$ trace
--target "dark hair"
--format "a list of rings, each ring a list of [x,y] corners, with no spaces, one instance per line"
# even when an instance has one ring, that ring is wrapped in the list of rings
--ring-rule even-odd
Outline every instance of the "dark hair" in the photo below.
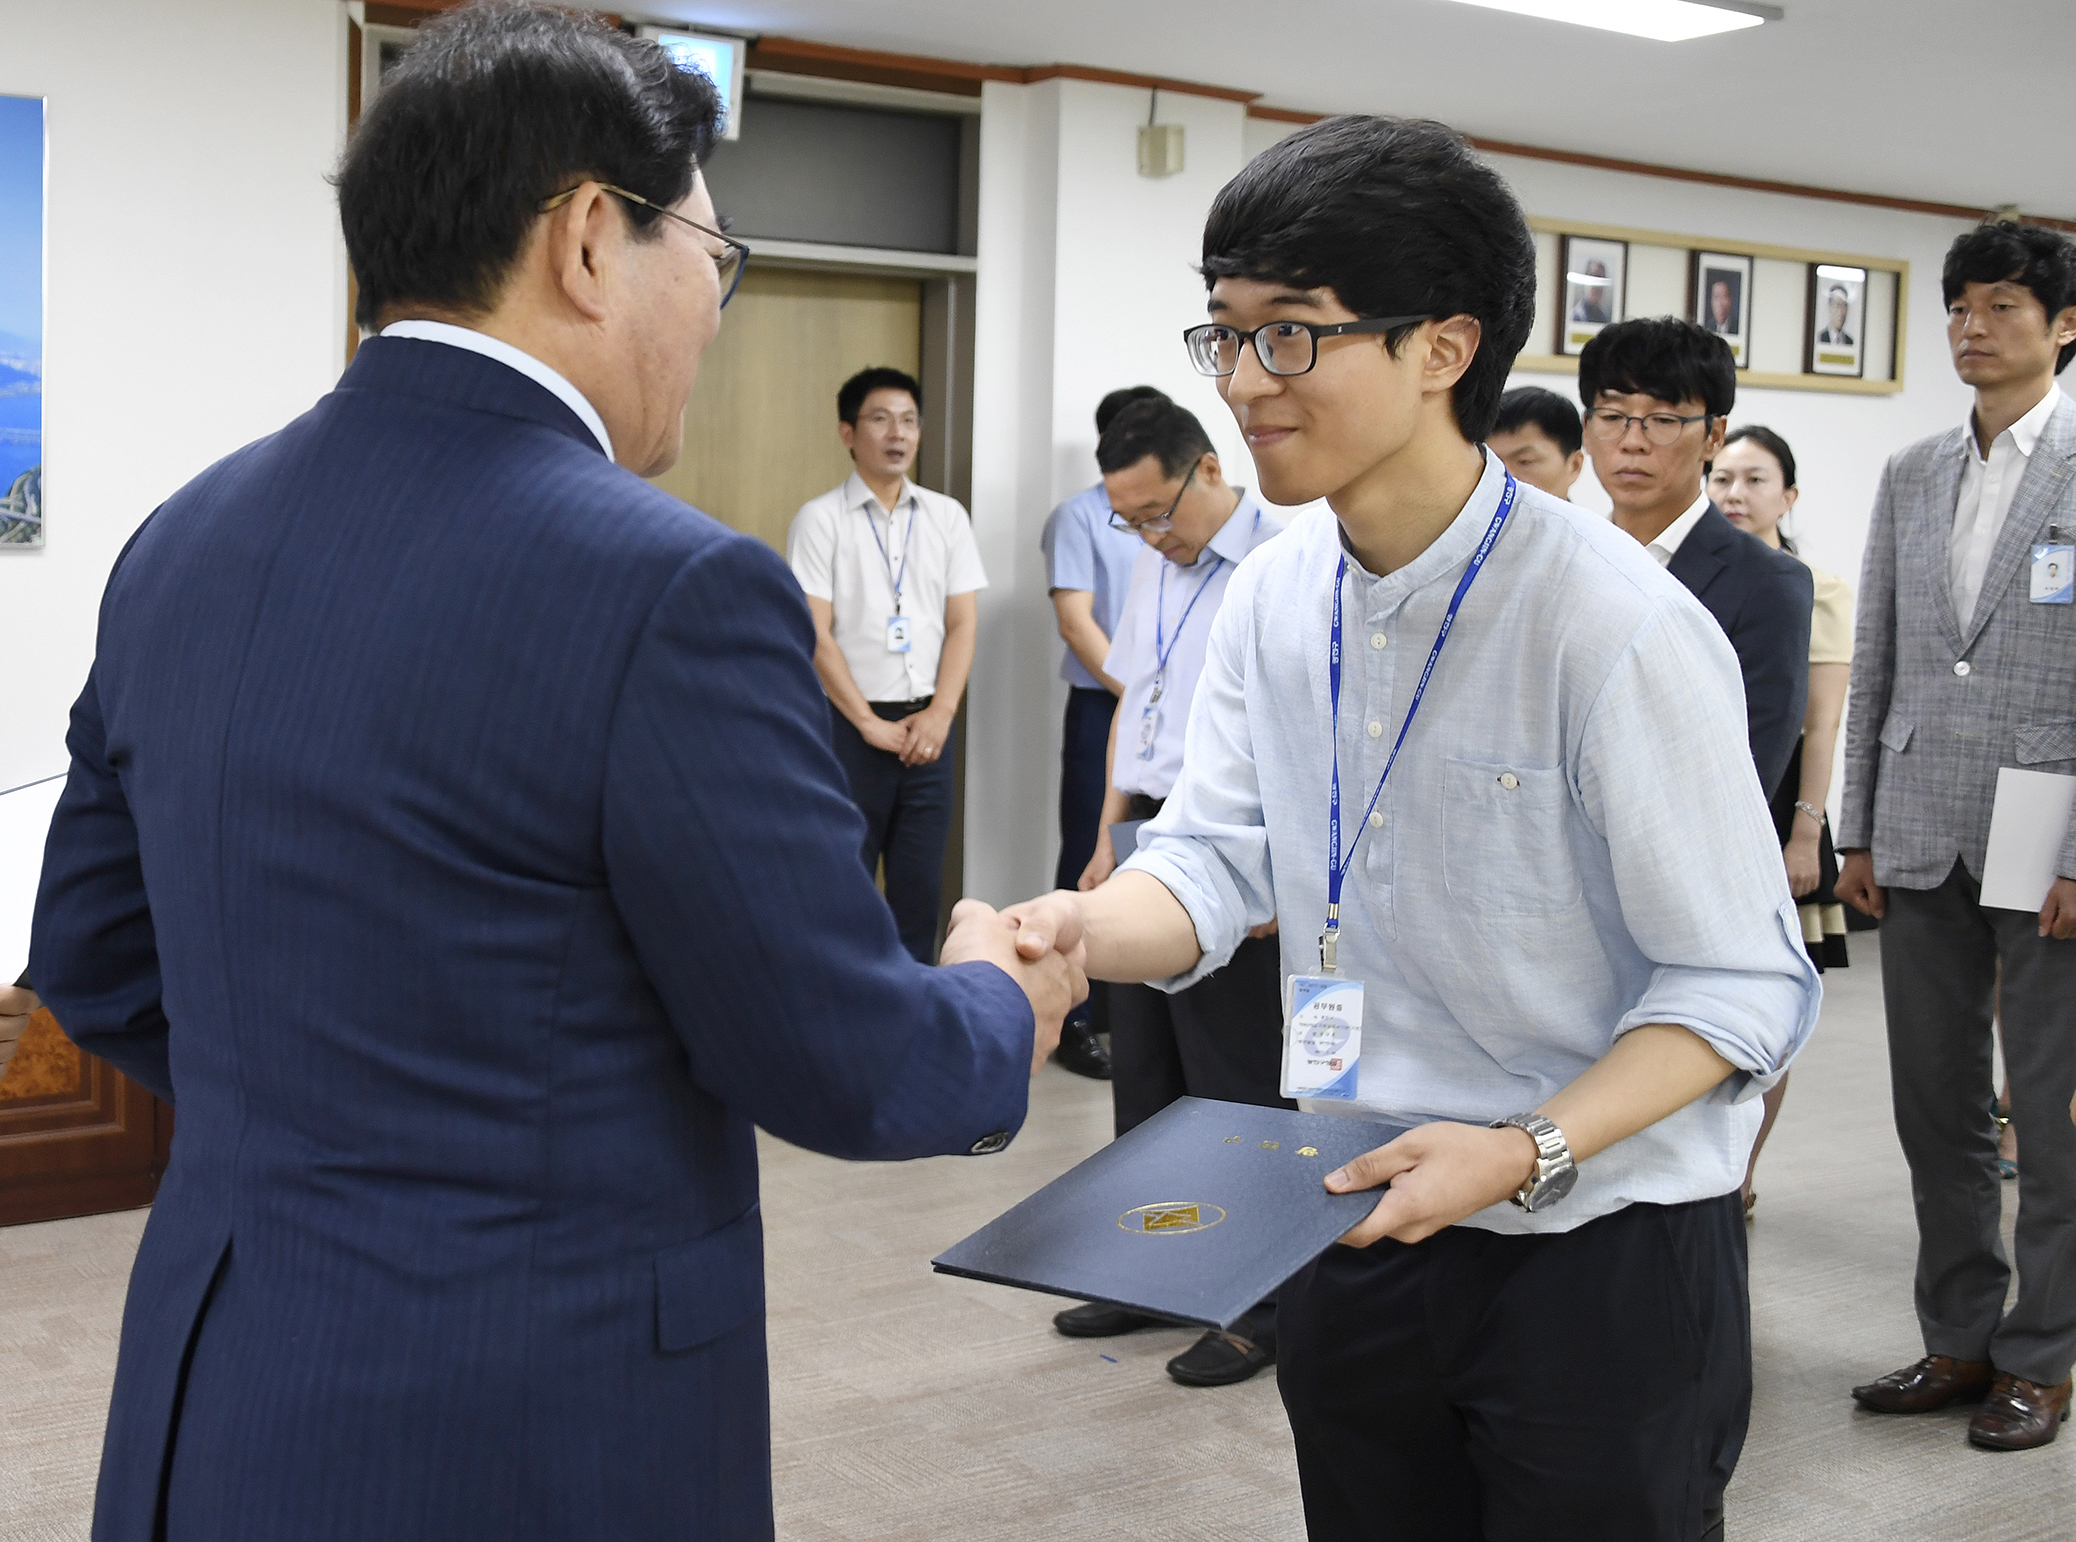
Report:
[[[334,178],[348,257],[359,288],[355,319],[371,330],[399,304],[423,304],[474,316],[490,310],[545,200],[588,178],[613,183],[667,208],[684,198],[720,127],[722,111],[714,86],[703,74],[677,69],[657,42],[636,40],[594,19],[524,3],[475,3],[426,22],[359,121]],[[649,233],[659,218],[655,211],[617,199],[636,233]]]
[[[1797,472],[1794,454],[1785,439],[1770,427],[1747,424],[1731,430],[1725,437],[1725,447],[1733,443],[1749,440],[1765,450],[1775,458],[1781,468],[1784,490],[1797,487]]]
[[[1486,438],[1509,370],[1532,326],[1535,285],[1535,246],[1518,204],[1503,180],[1449,127],[1432,121],[1341,115],[1298,130],[1258,155],[1217,195],[1205,226],[1201,270],[1208,285],[1225,276],[1331,290],[1342,305],[1362,316],[1468,314],[1482,327],[1477,353],[1452,393],[1457,426],[1472,443]],[[1387,334],[1394,356],[1411,326]]]
[[[1564,455],[1568,456],[1582,448],[1582,425],[1580,411],[1562,396],[1541,387],[1523,386],[1508,391],[1499,399],[1492,432],[1511,432],[1530,425],[1540,428]]]
[[[1133,466],[1150,454],[1158,457],[1165,479],[1181,476],[1213,446],[1195,415],[1164,396],[1127,403],[1103,432],[1096,454],[1099,469],[1107,475]]]
[[[1113,390],[1105,395],[1095,410],[1094,421],[1099,437],[1106,432],[1110,424],[1126,406],[1141,400],[1169,400],[1165,392],[1150,385],[1140,385]]]
[[[1723,338],[1690,321],[1668,316],[1621,321],[1604,327],[1584,346],[1579,357],[1579,394],[1589,413],[1603,391],[1647,395],[1672,404],[1697,399],[1711,416],[1727,416],[1734,406],[1736,394],[1736,363],[1731,348]]]
[[[892,367],[876,366],[861,370],[844,382],[837,395],[837,409],[840,422],[855,426],[864,402],[873,391],[883,389],[901,390],[910,395],[920,413],[922,405],[922,393],[919,381],[905,372]]]
[[[1969,283],[2013,282],[2027,289],[2039,300],[2050,324],[2065,309],[2076,304],[2076,243],[2046,227],[2020,222],[2003,221],[1983,224],[1958,236],[1949,249],[1942,270],[1942,297],[1949,308]],[[2054,369],[2058,375],[2076,355],[2076,340],[2060,348]]]
[[[1834,296],[1845,298],[1850,302],[1850,293],[1843,284],[1833,283],[1827,291],[1827,299]]]

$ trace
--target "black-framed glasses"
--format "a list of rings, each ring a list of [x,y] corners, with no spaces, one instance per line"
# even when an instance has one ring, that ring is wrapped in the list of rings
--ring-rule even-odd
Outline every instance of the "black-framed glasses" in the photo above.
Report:
[[[1174,498],[1161,515],[1134,523],[1113,508],[1110,514],[1110,523],[1113,528],[1129,534],[1164,533],[1172,528],[1172,518],[1183,496],[1193,481],[1197,466],[1193,465]]]
[[[1709,421],[1714,415],[1707,413],[1685,416],[1667,412],[1659,412],[1642,415],[1628,415],[1612,408],[1596,408],[1587,414],[1584,425],[1585,433],[1599,442],[1613,444],[1625,437],[1630,424],[1641,425],[1647,442],[1660,446],[1669,446],[1678,442],[1687,424]]]
[[[740,241],[622,188],[601,182],[597,185],[604,191],[676,221],[724,243],[721,253],[707,252],[715,263],[722,292],[720,308],[725,308],[739,285],[752,250]],[[537,208],[544,214],[564,204],[581,189],[577,186],[543,201]]]
[[[1291,320],[1271,322],[1248,332],[1217,322],[1188,327],[1182,336],[1192,364],[1200,374],[1220,379],[1235,373],[1242,345],[1251,341],[1261,366],[1272,375],[1293,376],[1309,372],[1316,364],[1318,339],[1346,334],[1381,333],[1432,319],[1428,314],[1370,318],[1336,324],[1315,324]]]

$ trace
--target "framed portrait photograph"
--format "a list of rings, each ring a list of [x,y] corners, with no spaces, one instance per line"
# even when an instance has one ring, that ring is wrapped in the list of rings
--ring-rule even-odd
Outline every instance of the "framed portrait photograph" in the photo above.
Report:
[[[1865,305],[1868,275],[1865,268],[1812,263],[1808,306],[1809,332],[1805,347],[1805,372],[1822,375],[1862,377],[1864,370]]]
[[[1732,350],[1738,369],[1749,368],[1750,313],[1753,269],[1751,256],[1700,251],[1694,254],[1692,319],[1706,329],[1724,338]]]
[[[1559,315],[1558,354],[1575,357],[1604,326],[1623,320],[1628,248],[1627,242],[1567,235],[1562,238],[1563,302]]]

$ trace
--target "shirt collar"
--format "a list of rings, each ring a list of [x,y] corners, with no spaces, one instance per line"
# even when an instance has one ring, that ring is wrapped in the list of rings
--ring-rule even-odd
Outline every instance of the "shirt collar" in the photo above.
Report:
[[[1383,576],[1369,573],[1351,547],[1346,532],[1336,515],[1333,522],[1336,536],[1351,571],[1366,579],[1372,604],[1389,606],[1468,561],[1489,527],[1502,496],[1507,472],[1499,457],[1484,451],[1485,470],[1459,514],[1423,552],[1403,567]]]
[[[547,389],[572,410],[590,431],[609,460],[615,459],[613,447],[604,422],[592,404],[567,378],[537,358],[505,342],[480,331],[433,320],[415,319],[396,322],[382,329],[381,336],[430,341],[460,348],[503,363]]]
[[[1249,489],[1241,488],[1239,502],[1228,519],[1206,545],[1205,549],[1235,566],[1253,549],[1263,510],[1258,500]]]
[[[1694,503],[1669,526],[1646,545],[1648,549],[1662,551],[1666,563],[1676,556],[1681,545],[1708,509],[1710,502],[1707,492],[1703,490]]]
[[[2021,455],[2029,459],[2054,412],[2064,399],[2058,384],[2051,384],[2049,390],[2039,403],[1999,435],[1998,440],[2008,436]],[[1987,457],[1978,455],[1974,413],[1972,409],[1962,427],[1961,449],[1964,455],[1978,462]],[[1990,443],[1993,450],[1997,441]]]
[[[877,497],[855,470],[847,479],[844,485],[844,506],[846,510],[865,508],[869,511],[879,506]],[[916,486],[904,476],[900,494],[895,503],[896,510],[916,498]],[[895,510],[886,510],[890,518]]]

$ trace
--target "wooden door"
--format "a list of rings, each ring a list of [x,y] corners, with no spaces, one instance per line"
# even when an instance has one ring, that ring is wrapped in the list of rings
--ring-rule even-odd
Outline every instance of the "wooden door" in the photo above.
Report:
[[[82,1052],[67,1039],[50,1012],[36,1012],[0,1076],[0,1226],[145,1206],[154,1196],[170,1150],[173,1110],[100,1059]]]
[[[718,337],[702,359],[699,377],[686,410],[684,448],[678,463],[654,483],[736,529],[760,537],[783,555],[787,530],[803,502],[841,483],[853,468],[837,434],[835,396],[842,382],[862,367],[886,364],[920,377],[923,287],[920,279],[756,266],[754,261],[726,311]],[[929,485],[927,468],[917,467],[916,480]]]

